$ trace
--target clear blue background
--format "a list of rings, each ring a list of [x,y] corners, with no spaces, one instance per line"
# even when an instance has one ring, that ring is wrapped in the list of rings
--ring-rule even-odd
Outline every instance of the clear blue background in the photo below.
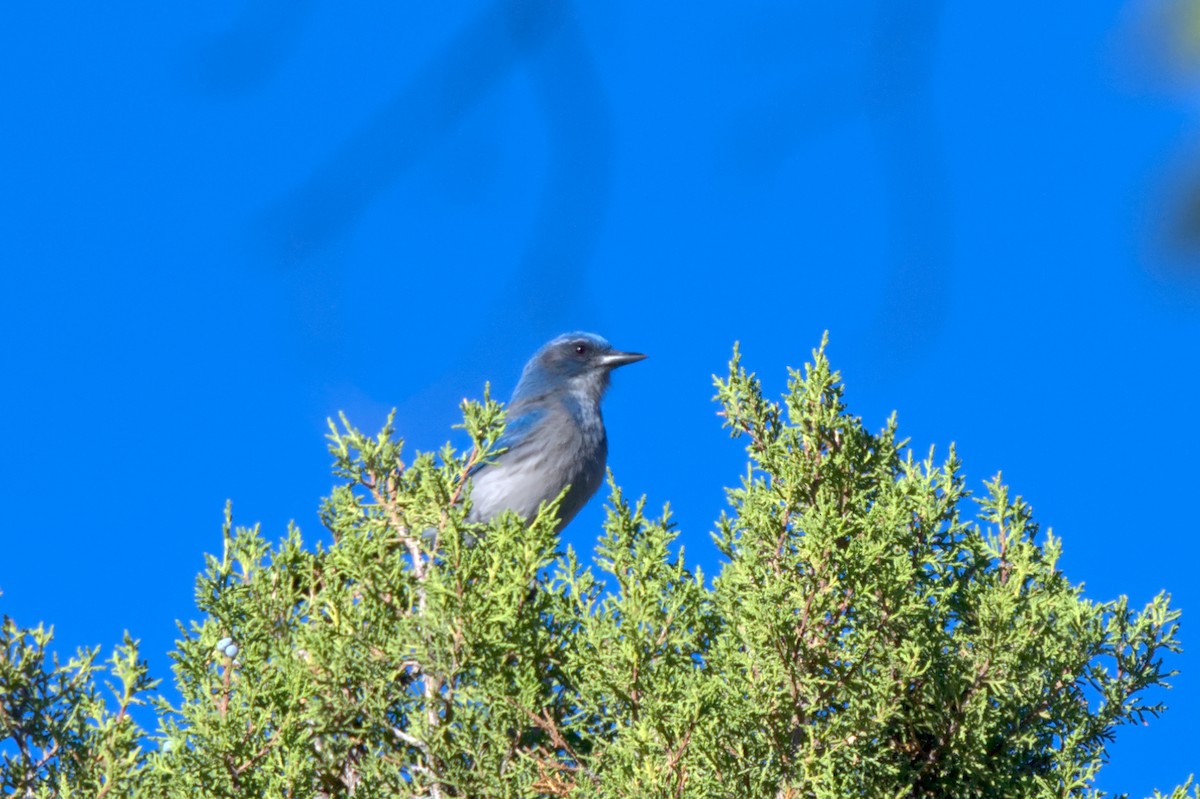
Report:
[[[1184,654],[1164,719],[1121,731],[1099,785],[1139,797],[1200,770],[1200,592],[1196,587],[1200,299],[1187,198],[1200,122],[1188,60],[1164,58],[1179,21],[1161,18],[1162,4],[872,4],[560,2],[384,4],[251,0],[236,5],[7,3],[0,6],[0,408],[6,432],[1,468],[0,609],[24,624],[53,621],[62,651],[139,636],[155,675],[167,677],[176,619],[193,619],[192,578],[218,544],[223,503],[276,539],[294,518],[311,538],[320,534],[315,509],[330,486],[324,419],[340,410],[370,430],[396,405],[400,434],[421,449],[453,437],[459,399],[479,395],[486,380],[506,398],[531,351],[562,330],[591,329],[652,358],[618,373],[606,406],[614,474],[628,491],[674,507],[688,554],[711,574],[718,563],[707,533],[742,471],[743,450],[722,431],[710,396],[736,340],[774,395],[827,329],[851,407],[876,429],[894,408],[919,453],[957,441],[973,487],[999,470],[1065,542],[1064,571],[1098,600],[1126,593],[1139,605],[1166,588],[1184,610]],[[596,500],[565,534],[589,550],[604,512]]]

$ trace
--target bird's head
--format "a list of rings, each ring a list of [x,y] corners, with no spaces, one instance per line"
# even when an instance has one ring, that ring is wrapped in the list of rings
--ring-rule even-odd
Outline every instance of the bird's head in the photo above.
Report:
[[[617,367],[644,359],[644,354],[615,350],[609,342],[602,337],[592,333],[576,332],[560,336],[542,347],[526,365],[514,396],[514,401],[533,398],[560,389],[586,393],[598,400],[608,386],[610,372]]]

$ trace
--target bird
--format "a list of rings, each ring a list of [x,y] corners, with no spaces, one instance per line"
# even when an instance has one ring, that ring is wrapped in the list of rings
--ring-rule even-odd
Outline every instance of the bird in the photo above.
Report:
[[[541,347],[525,366],[509,404],[505,431],[497,442],[498,455],[475,468],[471,474],[469,522],[485,523],[508,509],[531,522],[542,504],[553,501],[566,489],[559,508],[555,532],[560,532],[597,492],[605,477],[608,443],[600,406],[614,369],[647,358],[643,353],[618,351],[599,334],[574,332],[559,336]]]

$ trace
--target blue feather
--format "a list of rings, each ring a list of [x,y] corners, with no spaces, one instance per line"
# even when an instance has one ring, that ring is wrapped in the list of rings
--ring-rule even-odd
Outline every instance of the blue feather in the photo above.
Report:
[[[557,529],[563,529],[603,483],[607,454],[607,439],[599,404],[609,385],[611,370],[643,358],[642,354],[616,351],[603,337],[586,333],[570,333],[550,341],[527,362],[508,408],[508,425],[496,444],[504,450],[489,461],[471,469],[471,521],[485,522],[502,512],[510,509],[529,521],[542,506],[566,492],[560,505]]]

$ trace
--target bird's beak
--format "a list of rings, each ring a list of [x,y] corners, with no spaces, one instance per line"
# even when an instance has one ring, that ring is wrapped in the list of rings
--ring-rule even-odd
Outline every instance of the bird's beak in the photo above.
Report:
[[[641,353],[612,351],[603,355],[600,361],[602,365],[611,369],[645,359],[647,356]]]

